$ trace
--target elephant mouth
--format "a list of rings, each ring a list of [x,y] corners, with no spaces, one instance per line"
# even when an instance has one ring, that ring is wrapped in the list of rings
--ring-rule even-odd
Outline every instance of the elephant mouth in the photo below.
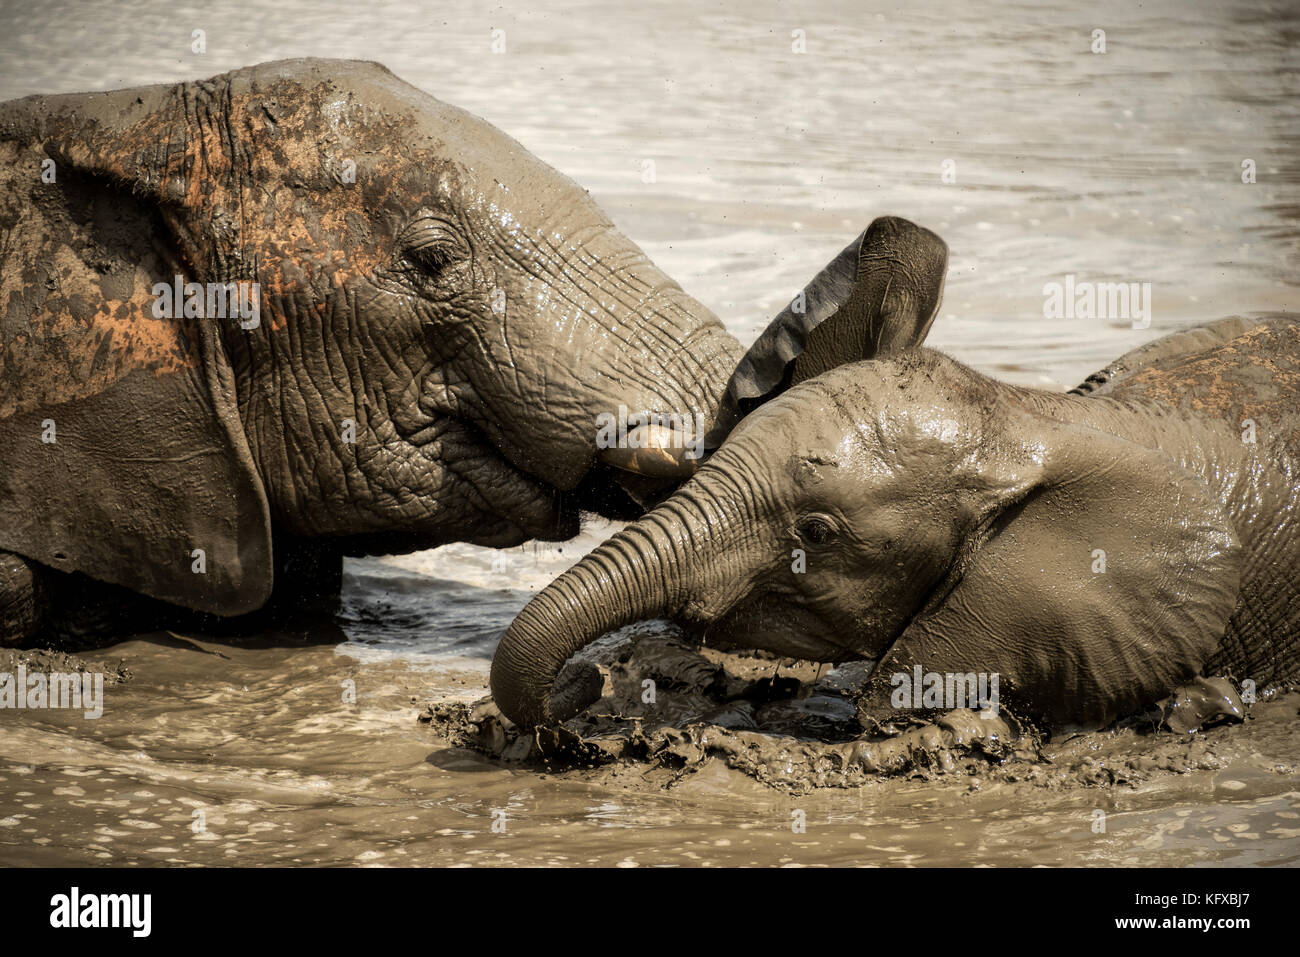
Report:
[[[893,652],[900,650],[912,625],[941,603],[953,586],[958,571],[953,567],[945,571],[921,596],[915,607],[895,625],[875,635],[864,635],[858,622],[841,614],[813,608],[803,602],[791,591],[776,589],[749,597],[717,617],[706,620],[693,620],[678,616],[672,619],[700,643],[727,652],[761,651],[804,660],[838,664],[848,661],[883,661]]]
[[[405,437],[407,442],[441,465],[446,461],[448,445],[455,449],[453,474],[473,487],[474,493],[468,504],[475,514],[456,516],[454,521],[468,529],[463,540],[491,547],[511,547],[527,541],[565,541],[579,534],[582,512],[591,512],[613,520],[630,521],[669,494],[678,484],[673,480],[649,479],[603,464],[593,450],[588,467],[571,487],[561,487],[514,462],[474,420],[460,415],[443,413],[429,426]]]
[[[771,595],[746,604],[711,622],[680,621],[684,629],[701,643],[722,651],[737,652],[757,650],[803,660],[834,663],[865,658],[861,652],[837,639],[836,633],[817,615],[807,608],[782,603],[781,596]]]
[[[897,653],[905,652],[904,643],[914,623],[924,618],[943,603],[961,578],[961,564],[955,555],[952,562],[921,597],[911,612],[904,617],[892,635],[879,643],[878,650],[872,654],[859,656],[871,659],[878,665],[888,660]]]
[[[551,509],[534,512],[529,526],[535,529],[531,537],[540,540],[567,540],[578,533],[582,513],[587,512],[618,521],[632,521],[668,496],[677,486],[677,481],[649,479],[611,467],[597,460],[572,489],[562,489],[548,483],[542,478],[517,467],[497,451],[505,467],[513,469],[521,483],[536,483],[549,491]]]

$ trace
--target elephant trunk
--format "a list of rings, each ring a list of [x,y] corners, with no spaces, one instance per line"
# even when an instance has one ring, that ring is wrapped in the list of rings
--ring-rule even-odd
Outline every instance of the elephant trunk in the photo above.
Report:
[[[684,546],[699,539],[710,525],[688,498],[667,502],[603,543],[534,597],[507,629],[494,656],[490,676],[491,691],[498,706],[509,719],[524,727],[555,724],[575,715],[600,697],[601,680],[593,666],[582,669],[562,688],[554,687],[567,659],[606,633],[636,621],[678,615],[690,595],[680,572],[684,565]]]

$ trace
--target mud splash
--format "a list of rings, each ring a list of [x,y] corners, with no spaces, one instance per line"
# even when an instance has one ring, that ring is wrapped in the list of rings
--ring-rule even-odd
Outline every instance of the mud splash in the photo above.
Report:
[[[12,648],[0,648],[0,674],[16,674],[21,666],[28,674],[102,674],[107,685],[118,685],[130,680],[133,674],[124,659],[119,659],[115,664],[95,658],[93,654],[85,656],[47,648],[18,649]]]
[[[1002,719],[959,709],[934,724],[892,729],[875,739],[862,738],[844,669],[822,677],[810,662],[796,662],[782,668],[781,662],[691,648],[676,638],[654,633],[625,637],[613,648],[614,660],[600,666],[607,691],[600,701],[559,727],[523,732],[502,715],[490,698],[471,704],[431,705],[421,717],[452,742],[510,762],[538,765],[557,771],[598,769],[597,778],[621,777],[622,770],[633,767],[646,785],[669,787],[714,760],[770,786],[800,793],[819,787],[859,787],[872,775],[949,773],[961,768],[972,774],[1015,757],[1033,761],[1036,743],[1030,735],[1013,731]]]
[[[591,646],[585,659],[598,667],[604,682],[602,699],[558,727],[521,731],[491,701],[431,703],[419,717],[452,746],[469,749],[504,763],[606,784],[628,784],[639,789],[671,789],[715,762],[772,788],[798,794],[821,788],[857,788],[890,776],[927,781],[946,776],[969,780],[974,788],[989,780],[1053,788],[1137,785],[1161,773],[1219,770],[1226,765],[1213,746],[1225,738],[1209,733],[1216,724],[1244,721],[1246,706],[1223,679],[1197,681],[1157,709],[1102,733],[1059,735],[1052,741],[1004,709],[997,714],[958,709],[943,714],[930,723],[910,716],[863,730],[852,697],[871,664],[857,661],[829,671],[812,663],[731,654],[690,646],[671,625],[651,624],[624,629]],[[1261,712],[1269,725],[1295,716],[1300,696],[1277,693],[1266,699]],[[1272,764],[1277,773],[1294,773],[1291,758]]]

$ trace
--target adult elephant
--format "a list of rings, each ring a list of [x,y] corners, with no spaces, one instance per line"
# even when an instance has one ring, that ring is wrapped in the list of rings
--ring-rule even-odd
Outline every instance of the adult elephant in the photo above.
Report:
[[[300,569],[309,587],[338,582],[341,554],[399,553],[458,540],[498,547],[576,534],[579,507],[628,518],[655,494],[655,482],[601,463],[595,419],[620,407],[710,423],[742,348],[711,313],[654,266],[579,187],[485,122],[417,90],[374,63],[308,59],[263,64],[201,81],[100,93],[29,97],[0,105],[0,643],[30,640],[42,630],[54,586],[94,579],[185,608],[229,616],[258,609]]]
[[[1230,675],[1264,687],[1300,673],[1300,320],[1278,315],[1265,320],[1231,319],[1169,337],[1118,360],[1069,396],[1001,384],[933,350],[918,349],[829,369],[776,395],[743,419],[704,467],[668,500],[603,544],[536,596],[507,630],[492,665],[492,690],[504,714],[524,725],[562,720],[598,693],[587,669],[557,689],[554,679],[567,658],[600,634],[639,618],[675,618],[715,647],[760,647],[787,656],[824,661],[878,660],[860,704],[869,716],[890,712],[896,675],[1000,675],[1000,700],[1051,725],[1099,725],[1144,708],[1199,675]]]

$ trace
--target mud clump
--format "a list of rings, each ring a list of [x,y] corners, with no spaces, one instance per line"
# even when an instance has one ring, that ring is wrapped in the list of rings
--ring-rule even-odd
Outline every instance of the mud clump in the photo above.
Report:
[[[1223,721],[1244,721],[1246,707],[1237,691],[1227,679],[1220,677],[1211,679],[1197,678],[1179,690],[1161,705],[1161,724],[1169,730],[1184,734],[1192,733]]]
[[[1028,768],[1041,760],[1038,738],[1005,713],[996,715],[960,709],[945,713],[932,724],[911,717],[863,731],[852,697],[870,665],[852,662],[823,675],[827,667],[808,662],[784,662],[769,657],[728,654],[689,645],[670,634],[628,629],[588,649],[604,680],[603,696],[587,710],[559,726],[522,732],[487,698],[471,704],[460,702],[431,704],[419,718],[454,746],[470,749],[502,761],[542,767],[557,773],[585,773],[613,779],[634,768],[642,784],[668,787],[715,761],[771,787],[797,792],[829,787],[852,788],[889,776],[988,775],[1010,764]]]
[[[113,664],[50,648],[32,648],[28,649],[0,648],[0,673],[16,674],[20,664],[28,674],[77,673],[102,674],[108,684],[119,684],[130,680],[133,674],[123,661]]]
[[[662,624],[643,624],[612,634],[588,647],[581,656],[599,669],[604,681],[602,698],[563,725],[523,732],[500,713],[492,699],[430,704],[419,717],[452,746],[471,750],[499,761],[590,781],[643,789],[672,788],[703,769],[719,764],[773,788],[801,794],[819,788],[856,788],[892,781],[945,779],[974,791],[990,786],[1039,789],[1137,787],[1160,776],[1223,772],[1248,766],[1267,774],[1294,774],[1300,749],[1300,693],[1291,685],[1268,690],[1248,707],[1225,678],[1197,679],[1151,709],[1100,731],[1043,733],[1002,706],[997,716],[961,709],[939,713],[929,722],[907,711],[888,724],[859,718],[854,699],[870,671],[869,662],[852,662],[830,670],[811,662],[780,660],[764,653],[737,655],[693,646]]]

